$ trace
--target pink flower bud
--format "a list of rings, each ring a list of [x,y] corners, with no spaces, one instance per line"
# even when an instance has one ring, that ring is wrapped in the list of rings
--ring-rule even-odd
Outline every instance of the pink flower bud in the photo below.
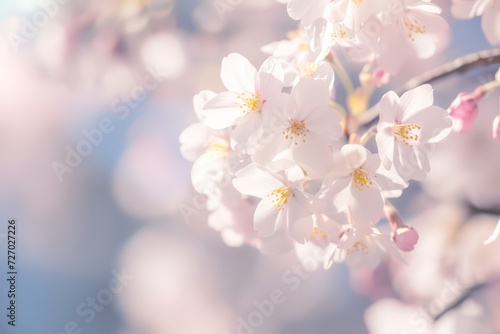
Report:
[[[390,78],[390,74],[381,69],[376,69],[373,73],[374,79],[375,77],[377,87],[380,87],[388,83]]]
[[[492,132],[493,138],[497,139],[500,138],[500,115],[497,115],[494,120],[493,123],[493,134]]]
[[[463,92],[459,94],[451,104],[448,110],[449,115],[453,118],[453,130],[457,132],[462,133],[467,132],[470,128],[477,115],[478,107],[478,103],[480,99],[484,96],[485,92],[483,89],[479,88],[472,93],[467,93]]]
[[[392,233],[392,238],[396,245],[400,250],[405,252],[412,251],[417,243],[419,238],[418,234],[412,227],[406,226],[398,229]]]

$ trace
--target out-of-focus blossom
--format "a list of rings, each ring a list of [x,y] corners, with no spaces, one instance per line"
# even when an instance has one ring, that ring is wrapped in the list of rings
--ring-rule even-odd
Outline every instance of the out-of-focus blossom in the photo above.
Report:
[[[492,134],[493,138],[497,139],[500,138],[500,114],[496,116],[495,117],[492,124]],[[496,79],[499,81],[500,81],[500,80]]]
[[[483,31],[489,43],[494,45],[496,44],[500,44],[500,7],[497,0],[452,0],[453,5],[452,6],[451,11],[454,16],[461,19],[470,19],[476,16],[482,16],[481,23]]]
[[[485,244],[489,244],[497,240],[500,236],[500,221],[499,221],[496,226],[495,229],[492,234],[485,242]]]
[[[209,91],[203,91],[193,97],[193,102],[194,110],[199,122],[191,125],[182,132],[179,138],[181,145],[181,152],[184,158],[190,161],[196,160],[199,156],[203,154],[209,145],[209,139],[211,135],[216,134],[216,131],[211,129],[203,123],[203,117],[201,113],[203,107],[207,101],[216,96],[216,93]]]

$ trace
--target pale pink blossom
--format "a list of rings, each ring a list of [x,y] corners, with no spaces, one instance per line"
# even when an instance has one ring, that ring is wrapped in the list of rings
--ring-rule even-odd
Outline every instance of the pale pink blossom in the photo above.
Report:
[[[442,140],[450,133],[452,123],[445,109],[433,105],[433,91],[431,85],[423,85],[404,93],[400,99],[394,91],[387,92],[375,107],[379,110],[380,118],[377,128],[378,132],[376,136],[377,147],[384,167],[389,169],[393,166],[404,180],[414,179],[422,180],[430,170],[430,166],[427,154],[430,150],[433,144]]]
[[[383,191],[399,190],[407,187],[407,184],[398,178],[393,178],[386,174],[385,170],[381,165],[379,154],[372,154],[369,150],[362,146],[357,144],[347,144],[338,152],[333,153],[333,164],[334,168],[327,176],[324,181],[322,190],[318,196],[325,201],[332,201],[334,209],[340,212],[348,210],[352,220],[360,224],[372,225],[377,223],[383,214],[384,204],[385,201]]]
[[[323,60],[325,55],[321,55],[320,50],[313,52],[309,47],[309,42],[303,30],[299,30],[289,33],[290,39],[274,42],[264,46],[261,51],[280,59],[284,72],[284,86],[292,86],[298,83],[301,78],[310,77],[325,80],[329,83],[330,90],[333,90],[334,78],[334,72],[332,66]]]
[[[181,153],[186,160],[193,161],[205,152],[209,143],[209,138],[212,136],[217,134],[217,131],[211,129],[203,123],[203,117],[201,114],[203,107],[207,101],[216,96],[216,93],[207,90],[195,95],[193,99],[194,110],[199,122],[188,126],[180,135],[179,140],[181,144]]]
[[[312,229],[312,215],[310,207],[311,196],[305,192],[304,187],[305,176],[300,168],[291,162],[280,162],[279,165],[286,165],[286,169],[278,171],[261,167],[255,164],[251,164],[237,173],[233,183],[234,187],[243,194],[257,197],[261,199],[255,211],[254,218],[254,228],[260,237],[266,238],[272,236],[279,231],[284,229],[287,230],[289,235],[299,243],[303,243],[307,240]]]
[[[257,138],[261,135],[262,125],[262,115],[265,111],[267,102],[281,94],[284,77],[283,70],[277,59],[273,57],[268,58],[262,65],[259,71],[243,56],[233,52],[222,60],[221,77],[224,86],[229,90],[219,94],[207,102],[203,109],[204,122],[213,129],[219,130],[234,126],[231,145],[235,149],[245,151],[247,141],[256,136]]]
[[[292,158],[299,166],[303,168],[309,177],[316,179],[324,177],[331,163],[331,148],[329,142],[339,139],[341,135],[340,117],[337,111],[329,107],[330,93],[327,81],[305,78],[300,81],[293,89],[291,94],[284,104],[276,105],[273,113],[268,114],[265,123],[266,134],[252,158],[256,163],[265,164],[271,162],[283,151],[289,151]]]
[[[500,44],[500,1],[496,0],[452,0],[452,6],[451,11],[454,16],[461,19],[470,19],[477,16],[482,16],[481,21],[482,29],[489,43],[493,45]]]

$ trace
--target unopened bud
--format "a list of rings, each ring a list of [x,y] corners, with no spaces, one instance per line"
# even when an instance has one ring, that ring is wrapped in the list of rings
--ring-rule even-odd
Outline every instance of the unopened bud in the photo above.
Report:
[[[417,243],[419,239],[418,233],[411,227],[405,226],[406,227],[399,228],[392,233],[392,239],[400,250],[405,252],[412,251]]]
[[[449,114],[453,120],[453,130],[457,132],[462,133],[467,132],[470,128],[477,115],[478,107],[478,103],[480,99],[484,96],[485,92],[483,89],[479,88],[472,93],[464,93],[466,92],[459,93],[448,109]]]

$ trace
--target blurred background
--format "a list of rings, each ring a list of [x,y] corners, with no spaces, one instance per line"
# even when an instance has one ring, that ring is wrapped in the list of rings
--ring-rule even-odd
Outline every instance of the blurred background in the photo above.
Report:
[[[293,292],[282,276],[299,263],[294,254],[263,256],[251,246],[226,247],[219,234],[207,226],[207,213],[201,209],[204,199],[193,191],[190,179],[191,163],[181,158],[178,137],[184,128],[197,120],[192,105],[192,96],[204,89],[223,91],[219,75],[221,59],[230,52],[240,52],[258,66],[268,56],[259,51],[263,45],[285,38],[286,32],[298,26],[286,14],[286,5],[273,0],[159,0],[55,1],[6,0],[0,3],[0,228],[0,333],[168,334],[298,333],[500,333],[499,274],[499,245],[482,246],[482,242],[492,232],[500,211],[500,143],[491,138],[491,122],[499,110],[497,92],[482,100],[478,120],[467,135],[452,135],[432,156],[433,171],[425,183],[415,185],[396,203],[406,222],[419,230],[420,242],[405,264],[386,261],[378,269],[351,272],[343,265],[303,275]],[[449,45],[438,57],[416,64],[410,62],[389,86],[395,89],[417,74],[468,53],[491,48],[483,36],[479,20],[459,21],[449,18],[450,1],[438,1],[452,25]],[[17,218],[17,327],[7,326],[6,243],[7,218]],[[492,80],[497,67],[492,65],[435,83],[436,104],[446,108],[457,94]],[[284,300],[257,328],[245,329],[241,325],[276,288],[284,293]],[[424,311],[438,315],[453,284],[455,296],[466,294],[464,301],[434,322],[420,314]],[[355,79],[360,67],[345,60],[345,64]],[[373,97],[372,104],[386,91],[384,87]],[[338,102],[345,103],[341,89],[337,94]],[[190,208],[188,216],[181,209]]]

